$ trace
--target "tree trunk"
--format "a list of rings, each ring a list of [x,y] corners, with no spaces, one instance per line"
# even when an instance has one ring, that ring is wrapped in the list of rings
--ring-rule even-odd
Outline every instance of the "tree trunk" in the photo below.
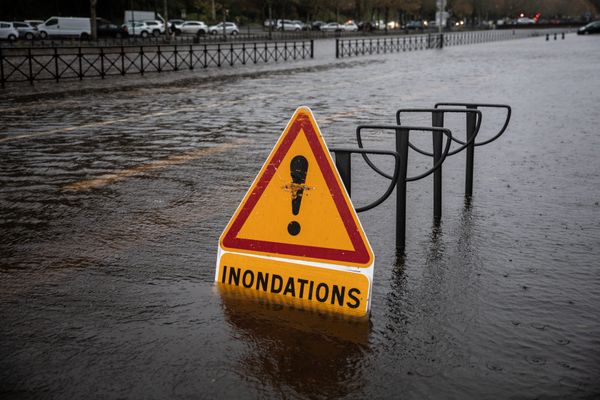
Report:
[[[168,9],[167,0],[164,0],[163,3],[164,13],[163,17],[165,21],[164,20],[165,28],[165,38],[167,42],[170,42],[171,34],[168,24],[169,17],[168,16]]]
[[[96,10],[97,0],[90,0],[90,19],[91,37],[93,41],[97,41],[97,21]]]

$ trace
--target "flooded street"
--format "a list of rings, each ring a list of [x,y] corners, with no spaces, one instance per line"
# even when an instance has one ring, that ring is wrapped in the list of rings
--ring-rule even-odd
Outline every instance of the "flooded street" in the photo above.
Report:
[[[12,88],[0,103],[0,257],[0,393],[3,398],[327,398],[480,399],[593,398],[600,395],[600,143],[600,92],[600,38],[568,34],[565,40],[546,42],[543,37],[342,60],[330,59],[333,41],[317,42],[315,60],[219,71],[196,71],[131,78],[135,85],[125,87],[126,78],[101,82],[68,83],[69,94],[52,94],[54,86]],[[408,184],[406,256],[397,258],[394,246],[394,199],[359,216],[376,256],[370,322],[343,321],[275,305],[258,305],[251,299],[236,301],[220,294],[213,285],[218,238],[295,110],[301,104],[311,108],[329,147],[356,147],[355,129],[358,124],[393,124],[398,108],[429,107],[440,101],[508,103],[514,112],[506,135],[475,151],[474,197],[470,205],[464,203],[464,151],[444,162],[443,217],[439,228],[432,223],[432,177]],[[386,185],[357,156],[353,161],[353,205],[363,206],[385,191]],[[485,110],[480,138],[491,137],[505,115]],[[364,144],[371,149],[394,148],[391,134],[373,131]],[[431,160],[412,152],[409,161],[411,175],[429,167]],[[455,120],[453,132],[463,139],[464,122]]]

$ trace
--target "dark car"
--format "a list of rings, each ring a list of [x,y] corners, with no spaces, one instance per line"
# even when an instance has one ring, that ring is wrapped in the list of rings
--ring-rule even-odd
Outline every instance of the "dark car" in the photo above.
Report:
[[[420,21],[408,21],[404,26],[403,28],[406,32],[411,31],[423,31],[423,23]]]
[[[310,26],[311,26],[311,30],[320,30],[321,26],[326,24],[326,22],[322,21],[316,21],[312,22]]]
[[[577,34],[589,34],[600,33],[600,21],[594,21],[578,29]]]
[[[107,20],[103,18],[97,18],[97,34],[99,38],[104,37],[122,38],[128,36],[128,32],[121,26],[114,24]]]

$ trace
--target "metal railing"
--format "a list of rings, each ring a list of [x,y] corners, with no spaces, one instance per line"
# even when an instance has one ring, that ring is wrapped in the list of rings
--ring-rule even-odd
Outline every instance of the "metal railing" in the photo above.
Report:
[[[360,125],[355,130],[359,149],[335,148],[330,149],[335,155],[336,166],[349,195],[351,195],[351,153],[360,153],[368,166],[381,176],[390,180],[390,185],[381,197],[367,206],[356,207],[357,212],[368,211],[384,202],[396,187],[396,249],[399,254],[404,253],[406,236],[407,183],[422,179],[432,174],[434,175],[434,220],[437,225],[441,219],[442,165],[446,158],[459,153],[466,149],[467,153],[465,189],[465,198],[470,203],[473,189],[474,151],[475,147],[488,144],[496,140],[505,132],[511,118],[511,109],[509,105],[495,104],[463,103],[437,103],[433,109],[401,109],[396,112],[397,125]],[[506,109],[506,116],[502,126],[490,139],[476,142],[483,118],[481,109]],[[363,132],[367,130],[392,131],[395,136],[395,151],[364,149]],[[408,177],[408,157],[410,149],[427,156],[433,157],[433,164],[430,169],[416,176]],[[444,115],[448,113],[460,113],[465,115],[466,125],[466,140],[462,141],[454,137],[449,129],[444,128]],[[432,117],[432,127],[401,125],[400,116],[404,113],[430,113]],[[433,150],[429,152],[419,148],[409,141],[412,132],[430,132],[432,136]],[[392,155],[395,159],[393,174],[386,173],[368,157],[375,154],[382,155]],[[459,147],[451,151],[450,149],[452,142],[458,143]],[[446,136],[445,145],[443,140]]]
[[[400,36],[392,37],[360,38],[354,39],[336,39],[336,58],[340,58],[363,55],[381,54],[408,51],[421,50],[440,47],[440,39],[439,35],[429,35]]]
[[[464,32],[432,33],[408,36],[392,36],[372,38],[342,39],[336,39],[336,58],[410,51],[416,50],[435,49],[443,48],[445,46],[453,46],[507,40],[539,36],[546,33],[535,30],[491,30],[487,31],[468,31]]]
[[[62,80],[92,78],[103,78],[110,76],[132,74],[141,74],[199,68],[220,67],[227,65],[285,61],[310,58],[314,58],[314,42],[310,40],[303,41],[230,43],[178,45],[89,47],[25,48],[0,48],[0,85],[4,88],[6,83],[46,81],[51,80],[58,82]]]

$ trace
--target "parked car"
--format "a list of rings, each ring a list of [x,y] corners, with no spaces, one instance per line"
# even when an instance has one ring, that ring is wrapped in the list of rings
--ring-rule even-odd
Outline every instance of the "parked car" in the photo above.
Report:
[[[584,26],[579,28],[577,32],[577,34],[581,35],[584,34],[589,34],[600,33],[600,19],[599,21],[595,21],[591,22]]]
[[[165,34],[165,26],[161,21],[157,20],[146,20],[148,21],[144,21],[151,29],[152,35],[156,37],[157,37],[161,34]]]
[[[276,20],[268,19],[266,20],[265,20],[263,25],[265,29],[269,30],[269,27],[272,27],[274,30],[277,24]]]
[[[517,19],[516,24],[519,25],[527,25],[534,24],[536,23],[534,19],[525,17],[521,17]]]
[[[200,21],[186,21],[176,29],[175,34],[182,34],[195,35],[199,36],[204,35],[208,33],[208,27],[204,22]]]
[[[140,36],[143,38],[149,37],[149,36],[153,35],[153,28],[148,25],[144,22],[130,22],[123,25],[123,29],[126,31],[129,36]]]
[[[423,23],[420,21],[409,21],[404,25],[403,29],[406,31],[423,31]]]
[[[345,31],[353,32],[357,32],[358,30],[358,26],[356,23],[352,22],[346,22],[344,25],[343,23],[343,27]]]
[[[325,25],[327,23],[323,21],[314,21],[313,23],[312,21],[311,28],[313,30],[320,30],[321,26]]]
[[[181,25],[186,22],[185,20],[181,19],[173,19],[168,21],[169,28],[171,32],[177,34],[177,30],[180,29]]]
[[[29,24],[30,25],[34,27],[36,27],[45,22],[42,20],[25,20],[24,22]]]
[[[0,21],[0,39],[5,39],[10,41],[14,41],[18,38],[19,34],[19,33],[16,28],[15,28],[11,22],[8,22]]]
[[[344,28],[341,24],[333,22],[332,22],[320,26],[320,30],[324,32],[340,32],[344,30]]]
[[[41,38],[45,39],[49,37],[77,37],[83,39],[89,38],[91,34],[91,26],[89,18],[67,17],[51,17],[43,23],[37,26]]]
[[[236,35],[239,34],[239,30],[236,24],[232,22],[225,22],[225,30],[226,34]],[[223,22],[220,23],[209,27],[208,30],[210,34],[214,35],[223,33]]]
[[[292,22],[298,25],[299,27],[300,25],[301,30],[306,30],[307,28],[305,23],[299,20],[292,20]]]
[[[117,24],[112,24],[109,20],[102,18],[97,18],[97,35],[100,39],[100,37],[108,37],[121,38],[129,36],[127,32],[122,26],[115,25]]]
[[[30,23],[22,22],[12,22],[13,27],[18,30],[18,36],[19,38],[23,38],[27,40],[33,40],[33,39],[38,37],[39,33],[37,29],[29,24]]]
[[[278,20],[276,27],[276,30],[281,31],[299,31],[303,28],[300,25],[295,22],[291,20]]]

